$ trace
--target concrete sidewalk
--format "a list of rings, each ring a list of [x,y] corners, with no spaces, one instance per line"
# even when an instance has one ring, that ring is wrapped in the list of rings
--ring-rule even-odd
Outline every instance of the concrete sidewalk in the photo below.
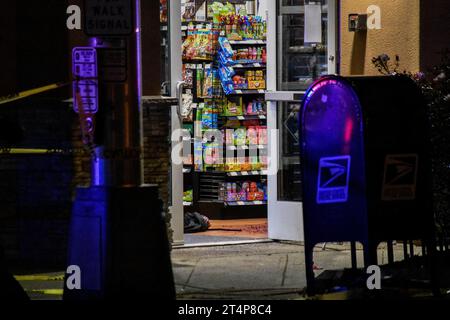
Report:
[[[303,292],[306,285],[304,255],[304,248],[300,243],[277,242],[198,248],[183,248],[175,249],[172,253],[172,259],[177,292],[180,299],[300,299],[305,298]],[[349,245],[328,244],[325,251],[318,247],[315,251],[315,263],[320,269],[315,271],[316,277],[325,270],[338,270],[351,267],[350,249]],[[379,264],[387,263],[387,249],[381,245],[379,251]],[[395,260],[403,260],[403,245],[395,245],[394,250]],[[362,250],[357,250],[358,266],[362,266]],[[420,250],[416,247],[415,254],[420,255]]]
[[[271,299],[304,299],[303,290],[306,286],[304,256],[304,250],[302,245],[298,243],[280,242],[266,242],[249,244],[187,248],[177,248],[172,251],[172,261],[178,299],[253,299],[258,300]],[[62,300],[63,272],[59,273],[45,274],[29,276],[18,276],[19,281],[32,299],[41,300]],[[325,270],[338,270],[351,267],[349,245],[328,244],[325,250],[317,248],[315,252],[315,264],[322,269],[316,270],[316,277]],[[379,264],[387,263],[387,250],[383,247],[379,248]],[[396,245],[394,251],[396,260],[403,260],[403,245]],[[362,266],[362,251],[358,249],[358,266]],[[416,248],[415,253],[420,255],[420,248]]]

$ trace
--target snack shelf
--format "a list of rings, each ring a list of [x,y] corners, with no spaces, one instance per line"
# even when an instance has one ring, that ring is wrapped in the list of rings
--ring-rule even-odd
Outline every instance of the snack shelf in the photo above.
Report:
[[[266,90],[261,90],[263,89],[258,90],[252,89],[237,89],[239,90],[234,90],[234,92],[230,94],[233,95],[250,95],[261,94],[265,94]]]
[[[232,177],[251,176],[262,176],[267,175],[267,171],[265,170],[262,170],[258,171],[246,171],[232,172],[228,172],[226,173],[228,177]]]
[[[187,59],[183,58],[183,64],[196,64],[196,62],[204,62],[211,63],[215,60],[211,58],[199,58]],[[197,68],[199,69],[198,66]]]
[[[191,173],[192,171],[192,169],[190,168],[183,168],[183,173]]]
[[[227,146],[225,147],[229,150],[250,150],[250,149],[249,145],[240,145],[238,146]],[[267,149],[267,145],[255,145],[256,149]]]
[[[245,2],[253,2],[256,0],[214,0],[214,2],[220,2],[225,4],[226,3],[228,2],[232,4],[241,4]],[[213,2],[213,1],[210,0],[209,2]]]
[[[196,173],[201,174],[209,174],[224,175],[228,177],[240,177],[261,176],[267,176],[268,172],[267,170],[254,170],[252,171],[238,171],[234,172],[234,171],[230,172],[220,171],[195,171]],[[202,179],[202,185],[209,184],[213,185],[217,183],[217,180],[213,179]]]
[[[235,69],[242,69],[259,68],[266,68],[266,64],[264,63],[250,63],[246,64],[237,64],[229,66]]]
[[[209,128],[220,130],[236,129],[235,141],[228,145],[207,140],[197,140],[192,151],[194,165],[189,168],[184,166],[185,178],[191,178],[193,191],[193,205],[197,210],[211,213],[216,211],[223,213],[223,217],[229,218],[230,213],[244,216],[263,215],[266,201],[254,201],[246,199],[264,199],[267,188],[267,170],[227,172],[222,165],[208,165],[204,160],[205,155],[214,159],[218,153],[233,150],[230,154],[239,153],[231,158],[246,157],[241,161],[233,161],[233,164],[242,162],[242,166],[231,167],[226,169],[239,170],[258,169],[265,168],[261,162],[267,146],[262,144],[253,146],[241,144],[242,132],[248,135],[249,130],[257,131],[259,143],[261,131],[267,128],[265,111],[267,107],[262,96],[266,91],[266,52],[264,47],[266,42],[263,35],[255,31],[254,40],[231,40],[226,58],[221,54],[220,40],[212,46],[204,48],[204,34],[211,30],[209,42],[218,34],[219,39],[228,37],[225,26],[212,23],[202,25],[201,21],[192,21],[193,28],[189,26],[190,22],[183,22],[183,32],[192,36],[184,39],[183,78],[189,85],[185,100],[199,106],[185,119],[194,120],[193,135],[200,136]],[[245,82],[234,82],[236,89],[224,86],[224,75],[231,77],[231,73],[246,80]],[[249,190],[258,194],[246,196],[240,195],[235,197],[226,193],[241,192],[247,183]],[[258,148],[258,159],[250,159],[253,148]],[[258,17],[255,21],[260,31],[262,17]],[[196,56],[213,57],[212,59],[189,59]],[[224,3],[231,2],[241,3],[245,0],[223,0]],[[230,58],[230,50],[235,51],[235,59]],[[229,69],[221,69],[223,62]],[[223,187],[229,184],[233,186],[229,189]],[[231,39],[240,39],[230,34]],[[240,35],[248,39],[253,36]],[[227,120],[237,120],[233,124]],[[193,33],[185,32],[192,29]],[[218,146],[220,152],[215,151]],[[225,74],[224,71],[233,71]]]
[[[229,43],[232,45],[265,45],[268,43],[264,40],[229,40]]]
[[[209,69],[205,67],[203,63],[198,64],[196,63],[184,63],[186,68],[189,69],[195,69],[193,70],[197,69],[200,70],[204,69]],[[192,61],[192,60],[184,60],[187,61]],[[213,62],[211,61],[206,61],[209,62]],[[193,60],[193,62],[194,61],[196,60]]]
[[[229,201],[225,201],[224,204],[226,206],[252,206],[263,205],[267,205],[267,201],[235,201],[231,202]]]
[[[230,120],[238,120],[242,121],[249,120],[265,120],[267,119],[266,115],[245,115],[241,116],[232,116],[224,117]]]

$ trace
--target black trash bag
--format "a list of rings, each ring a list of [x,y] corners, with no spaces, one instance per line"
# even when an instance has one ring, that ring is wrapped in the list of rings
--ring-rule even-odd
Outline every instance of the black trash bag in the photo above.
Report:
[[[196,212],[191,213],[189,212],[184,215],[184,229],[185,233],[192,233],[201,232],[205,231],[209,229],[210,225],[209,219],[205,216],[202,215],[197,212]]]

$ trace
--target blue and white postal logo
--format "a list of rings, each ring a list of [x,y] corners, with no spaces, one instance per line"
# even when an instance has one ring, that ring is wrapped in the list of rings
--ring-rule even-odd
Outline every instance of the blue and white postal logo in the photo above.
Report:
[[[345,202],[348,200],[351,157],[349,156],[341,156],[337,157],[331,157],[321,158],[319,164],[317,195],[316,200],[318,204],[336,203]]]

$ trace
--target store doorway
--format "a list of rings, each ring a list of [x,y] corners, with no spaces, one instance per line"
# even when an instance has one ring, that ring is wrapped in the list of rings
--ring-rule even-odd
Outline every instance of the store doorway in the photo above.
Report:
[[[183,128],[188,132],[185,150],[189,150],[184,161],[184,216],[188,220],[186,224],[192,223],[198,214],[209,220],[209,228],[205,232],[185,233],[185,243],[243,241],[267,238],[267,166],[265,162],[267,142],[267,110],[264,98],[267,74],[266,69],[267,54],[266,47],[266,20],[257,14],[258,1],[245,1],[229,2],[185,0],[181,2],[183,80],[184,84],[182,113],[183,117]]]
[[[280,0],[266,2],[269,26],[277,26],[269,28],[267,39],[268,43],[268,70],[269,78],[266,99],[268,107],[268,128],[270,132],[277,129],[277,134],[269,140],[269,150],[276,150],[276,155],[271,158],[273,166],[277,168],[276,173],[268,177],[269,196],[268,201],[268,215],[269,237],[273,239],[297,241],[303,241],[302,186],[300,147],[299,143],[300,139],[297,121],[304,93],[313,82],[321,76],[337,72],[338,9],[336,0],[318,0],[314,1],[300,0]]]
[[[163,89],[167,95],[179,95],[182,102],[178,109],[172,111],[172,131],[183,128],[183,165],[172,164],[172,198],[171,209],[172,217],[178,216],[173,223],[175,243],[194,243],[235,241],[267,238],[267,176],[265,172],[265,151],[267,143],[267,111],[264,99],[266,84],[266,25],[263,17],[256,17],[258,1],[233,1],[232,5],[221,1],[161,1],[161,33],[164,50]],[[195,226],[196,222],[210,224],[206,231]],[[231,83],[230,92],[224,91],[226,82]],[[224,54],[225,62],[219,59],[219,50]],[[184,225],[194,225],[185,230]],[[228,21],[221,20],[227,15]]]
[[[311,81],[323,74],[335,72],[335,63],[331,57],[335,55],[335,8],[334,1],[323,0],[315,2],[319,7],[321,41],[305,43],[305,0],[245,0],[233,1],[187,0],[171,1],[161,0],[161,18],[163,94],[180,97],[180,105],[172,108],[172,132],[182,129],[183,160],[171,166],[171,210],[175,245],[217,242],[244,241],[267,239],[302,240],[302,226],[300,185],[295,185],[299,162],[295,134],[295,112],[302,100],[286,104],[277,93],[291,93],[298,98]],[[268,169],[270,160],[276,167],[275,173]],[[275,139],[268,132],[272,130],[278,132]],[[265,99],[269,89],[272,98]],[[172,147],[176,148],[177,142],[172,141]],[[319,38],[316,34],[308,36]]]

